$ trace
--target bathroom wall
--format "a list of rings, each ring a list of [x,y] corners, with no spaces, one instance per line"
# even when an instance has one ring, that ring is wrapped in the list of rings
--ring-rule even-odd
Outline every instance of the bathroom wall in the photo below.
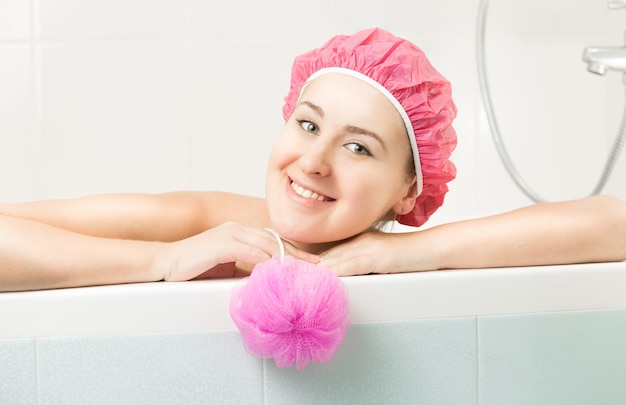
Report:
[[[0,0],[0,201],[10,202],[108,192],[159,192],[180,189],[218,189],[263,196],[264,165],[272,140],[280,129],[282,100],[288,89],[291,58],[322,43],[332,35],[379,25],[420,45],[440,71],[452,81],[459,114],[456,125],[460,143],[453,157],[459,170],[445,205],[432,220],[437,221],[498,211],[530,203],[508,178],[491,141],[478,90],[475,63],[475,21],[479,0],[452,0],[444,2],[405,0],[376,1],[330,0],[302,2],[233,0],[219,2],[195,0]],[[589,194],[601,170],[620,121],[624,95],[620,74],[613,72],[604,77],[588,74],[580,57],[586,45],[622,45],[626,11],[610,11],[603,0],[527,0],[491,0],[487,32],[488,71],[498,120],[514,163],[537,192],[548,199],[573,198]],[[605,192],[626,199],[626,156],[622,157]]]

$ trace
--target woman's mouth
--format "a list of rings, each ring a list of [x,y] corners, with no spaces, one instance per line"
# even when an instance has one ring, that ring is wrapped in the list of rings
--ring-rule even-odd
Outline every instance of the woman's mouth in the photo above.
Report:
[[[332,198],[319,194],[318,193],[304,188],[296,183],[292,179],[291,184],[292,189],[300,196],[307,199],[315,200],[324,202],[331,201],[335,201]]]

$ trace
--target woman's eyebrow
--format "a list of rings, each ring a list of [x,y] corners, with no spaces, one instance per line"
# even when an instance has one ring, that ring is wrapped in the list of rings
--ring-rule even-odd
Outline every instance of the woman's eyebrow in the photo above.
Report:
[[[311,109],[315,112],[322,118],[324,118],[324,112],[322,108],[308,101],[301,101],[300,104],[308,106]]]
[[[351,133],[364,135],[372,138],[379,142],[385,152],[388,152],[384,141],[383,138],[374,132],[355,126],[351,125],[349,125],[345,127],[346,131]]]

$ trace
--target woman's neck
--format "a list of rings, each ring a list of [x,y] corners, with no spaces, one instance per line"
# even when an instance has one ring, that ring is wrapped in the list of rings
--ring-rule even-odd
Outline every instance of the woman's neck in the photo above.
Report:
[[[319,254],[330,249],[331,248],[341,243],[343,241],[339,241],[320,243],[308,244],[291,241],[286,240],[291,244],[300,249],[309,253],[315,254]]]

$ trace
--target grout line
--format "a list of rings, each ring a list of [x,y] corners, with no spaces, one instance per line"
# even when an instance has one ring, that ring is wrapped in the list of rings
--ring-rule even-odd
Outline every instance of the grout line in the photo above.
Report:
[[[9,39],[11,40],[4,39],[0,39],[0,46],[6,46],[23,45],[27,45],[32,43],[33,41],[29,39]]]
[[[480,405],[481,401],[480,394],[480,386],[481,388],[480,379],[480,336],[479,327],[480,317],[475,317],[476,341],[476,351],[475,349],[476,357],[476,403],[478,405]]]
[[[190,11],[189,0],[185,1],[185,10],[182,35],[184,39],[185,52],[184,71],[184,95],[185,107],[183,121],[186,146],[185,148],[186,176],[185,180],[187,189],[192,189],[193,177],[192,175],[193,169],[192,139],[190,121],[191,121],[191,98],[190,89],[191,79],[190,75],[191,67],[191,54],[189,38],[190,26]]]
[[[31,0],[31,44],[32,82],[34,94],[34,128],[37,145],[36,153],[38,154],[38,160],[43,162],[44,146],[42,116],[42,77],[41,54],[41,50],[38,40],[40,33],[40,22],[38,17],[39,4],[38,0]],[[42,197],[43,193],[41,171],[41,165],[38,165],[35,178],[36,184],[36,194]]]
[[[245,37],[239,38],[221,38],[199,37],[193,38],[184,36],[179,38],[171,37],[148,37],[144,38],[134,37],[128,37],[110,38],[104,37],[82,38],[61,37],[55,38],[41,38],[37,27],[31,29],[32,39],[0,39],[0,45],[10,45],[32,43],[51,45],[76,45],[109,44],[135,44],[158,43],[189,43],[212,44],[259,44],[261,45],[270,44],[293,43],[293,41],[287,41],[280,38],[266,37],[268,38],[249,38]]]
[[[40,38],[41,34],[40,24],[39,1],[37,0],[31,0],[30,5],[31,3],[31,23],[30,32],[32,41],[36,41]]]
[[[43,134],[43,107],[42,76],[42,70],[41,49],[40,45],[33,43],[31,46],[32,68],[33,69],[32,78],[34,97],[34,127],[35,137],[37,144],[37,152],[39,161],[44,161],[43,157],[45,144]],[[37,165],[39,169],[36,174],[36,189],[38,194],[42,195],[43,191],[42,186],[41,170],[41,165]]]
[[[38,338],[33,338],[34,352],[34,365],[35,379],[36,399],[36,403],[39,404],[41,403],[40,392],[40,380],[38,350]]]
[[[262,404],[265,404],[264,405],[268,403],[267,401],[266,380],[266,364],[267,360],[262,358],[261,382],[262,380]]]
[[[184,100],[185,106],[183,114],[183,125],[185,148],[185,153],[184,160],[186,163],[185,181],[187,189],[192,189],[193,177],[192,179],[193,167],[192,138],[190,122],[191,120],[191,105],[190,82],[190,59],[191,55],[190,46],[187,41],[184,46],[184,55],[185,60],[184,63]]]

